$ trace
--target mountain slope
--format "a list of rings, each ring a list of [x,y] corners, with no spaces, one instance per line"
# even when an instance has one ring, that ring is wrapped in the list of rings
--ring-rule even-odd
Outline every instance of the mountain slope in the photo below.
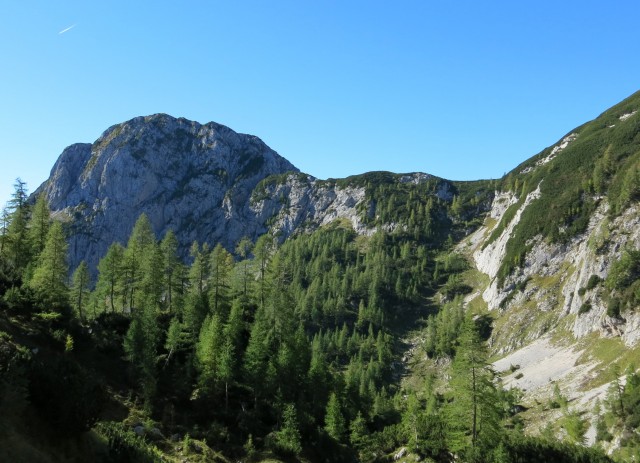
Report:
[[[236,133],[230,129],[216,123],[202,124],[160,114],[146,117],[139,117],[110,128],[93,144],[77,144],[65,149],[53,168],[50,177],[35,193],[44,192],[55,214],[71,222],[70,258],[74,265],[83,259],[94,265],[113,241],[125,242],[138,216],[145,212],[156,232],[162,235],[170,228],[177,233],[184,247],[194,241],[222,241],[226,246],[245,235],[255,237],[265,231],[264,224],[243,215],[246,211],[235,208],[248,203],[251,192],[258,182],[269,175],[298,170],[256,137]]]
[[[215,124],[201,125],[167,116],[140,117],[109,130],[93,145],[75,145],[66,150],[44,188],[57,216],[68,219],[72,235],[73,263],[84,257],[93,265],[113,239],[124,243],[138,212],[147,212],[158,236],[173,227],[181,241],[183,252],[193,239],[230,248],[245,234],[253,238],[267,232],[280,236],[283,246],[275,252],[272,268],[260,271],[246,281],[272,278],[277,288],[270,306],[262,294],[253,296],[250,309],[278,308],[267,316],[276,318],[283,307],[288,307],[287,330],[291,334],[296,320],[299,325],[296,341],[306,339],[332,358],[333,374],[346,376],[363,412],[385,409],[373,398],[386,397],[386,386],[402,395],[398,388],[402,368],[392,358],[412,359],[411,371],[416,374],[400,385],[425,403],[446,407],[450,387],[445,380],[452,371],[447,367],[459,344],[458,331],[465,312],[484,328],[495,367],[502,372],[504,383],[524,390],[523,411],[517,416],[530,434],[544,432],[592,445],[608,432],[615,439],[605,447],[618,448],[623,461],[634,448],[627,424],[610,420],[603,430],[593,402],[598,398],[604,403],[610,383],[621,384],[621,374],[640,355],[640,92],[594,119],[516,168],[501,181],[451,182],[420,173],[401,175],[378,171],[339,180],[322,181],[301,173],[254,138],[226,132]],[[378,344],[376,380],[366,384],[354,343],[363,341],[367,323],[371,346]],[[410,340],[411,350],[403,358],[385,348],[398,350],[407,330],[421,330],[421,317],[430,316],[425,329]],[[396,426],[398,415],[408,413],[408,406],[398,399],[396,415],[386,415],[383,426]],[[442,386],[425,386],[422,365],[441,376]],[[221,140],[204,149],[202,128],[211,126]],[[155,297],[153,310],[162,313],[166,300]],[[239,378],[247,384],[263,384],[264,377]],[[187,305],[182,315],[184,323],[195,323]],[[311,407],[319,424],[323,418],[322,407]],[[194,282],[181,283],[184,292],[198,287]],[[457,254],[465,255],[474,268],[467,268]],[[165,161],[173,159],[175,163],[168,175]],[[273,346],[271,356],[286,355]],[[396,441],[380,446],[389,452]],[[232,150],[227,139],[239,139]],[[256,328],[255,340],[266,337]],[[251,265],[240,261],[246,273]],[[356,420],[356,407],[348,420]]]
[[[633,267],[640,244],[640,116],[640,93],[636,93],[594,120],[575,129],[552,146],[520,165],[506,176],[483,226],[457,246],[486,277],[473,279],[476,287],[466,300],[467,306],[488,314],[493,320],[493,331],[489,341],[496,360],[496,368],[504,372],[506,385],[523,388],[527,406],[531,407],[527,422],[531,432],[538,432],[547,425],[561,435],[566,432],[561,426],[566,413],[578,413],[587,425],[586,442],[592,446],[597,441],[595,401],[606,402],[610,385],[626,378],[620,374],[634,364],[640,354],[639,274]],[[570,401],[569,412],[548,407],[558,390]],[[608,449],[626,445],[618,439],[604,444]]]
[[[220,243],[231,251],[244,236],[254,240],[269,229],[282,240],[299,229],[311,229],[341,217],[349,220],[358,232],[371,234],[377,224],[375,202],[369,193],[381,184],[394,184],[426,189],[442,200],[451,201],[455,192],[452,183],[424,174],[399,175],[384,173],[354,177],[338,181],[321,181],[304,174],[254,136],[240,134],[214,122],[203,124],[160,114],[135,119],[110,127],[94,144],[76,144],[65,149],[53,168],[50,177],[34,194],[44,193],[55,216],[69,223],[70,245],[69,256],[72,270],[84,259],[92,269],[114,240],[124,244],[141,212],[147,215],[157,235],[162,236],[170,229],[176,233],[184,257],[193,241],[213,245]],[[398,226],[387,222],[387,227]]]

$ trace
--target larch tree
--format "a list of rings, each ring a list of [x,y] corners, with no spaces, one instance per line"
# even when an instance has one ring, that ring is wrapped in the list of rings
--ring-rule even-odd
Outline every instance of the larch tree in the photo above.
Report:
[[[189,287],[187,291],[184,310],[184,321],[194,343],[196,342],[199,333],[203,322],[209,311],[209,305],[205,286],[209,273],[209,246],[205,243],[201,248],[197,242],[194,242],[191,247],[190,253],[194,260],[188,272]]]
[[[81,321],[85,321],[85,313],[84,309],[88,302],[89,296],[89,287],[90,279],[88,267],[85,261],[83,259],[74,272],[72,278],[72,284],[70,292],[70,298],[74,309]]]
[[[139,217],[134,226],[126,247],[124,254],[125,283],[127,292],[129,308],[133,310],[139,302],[136,298],[140,289],[143,273],[142,268],[144,259],[150,246],[155,244],[155,236],[148,217],[143,213]]]
[[[160,246],[164,257],[164,282],[166,297],[166,304],[168,312],[180,311],[182,307],[182,275],[184,272],[183,266],[178,254],[178,241],[173,231],[169,230],[163,239]]]
[[[6,258],[17,275],[21,277],[24,270],[31,258],[31,248],[28,235],[28,220],[30,212],[30,208],[27,202],[27,195],[26,184],[18,178],[14,186],[15,190],[8,204],[9,213],[8,218],[8,223],[6,227],[6,239],[4,245]]]
[[[232,255],[221,245],[217,244],[211,253],[209,266],[210,270],[209,280],[210,306],[214,313],[221,315],[223,319],[226,319],[229,307],[230,278],[234,263]]]
[[[249,256],[253,246],[251,240],[247,237],[243,237],[238,243],[235,250],[237,255],[240,256],[241,260],[237,267],[240,280],[241,293],[244,305],[247,304],[249,297],[249,286],[252,280],[252,275],[250,269],[250,265]]]
[[[116,311],[116,300],[118,295],[124,290],[123,285],[123,271],[124,249],[120,244],[116,242],[109,247],[107,253],[98,263],[98,277],[95,292],[102,305],[106,303],[110,308],[112,313]],[[124,309],[124,304],[121,308]]]
[[[445,410],[447,423],[447,440],[449,448],[454,452],[468,452],[472,461],[478,460],[481,449],[481,443],[498,442],[501,434],[501,426],[502,412],[496,388],[493,382],[494,374],[489,362],[485,344],[480,337],[475,321],[467,316],[463,325],[455,358],[452,364],[451,387],[452,400],[448,403]]]
[[[275,249],[274,238],[267,233],[261,236],[257,241],[253,249],[254,261],[257,266],[259,287],[259,303],[264,306],[267,293],[267,267]]]
[[[124,348],[127,358],[133,365],[141,384],[145,402],[145,408],[151,410],[155,396],[157,387],[157,352],[160,336],[160,332],[157,321],[155,307],[151,304],[144,303],[141,307],[133,313],[132,320],[127,333],[124,339]]]
[[[198,368],[200,372],[199,381],[200,387],[210,393],[215,392],[220,372],[220,356],[224,345],[223,332],[223,326],[218,315],[214,314],[213,316],[207,316],[202,325],[196,347],[196,357]]]
[[[141,276],[140,286],[141,296],[144,300],[146,304],[151,306],[157,310],[160,309],[162,295],[164,287],[164,256],[159,245],[154,242],[150,242],[145,248],[141,264]]]
[[[337,396],[334,391],[330,396],[327,404],[325,418],[325,429],[330,436],[338,442],[342,442],[346,434],[346,426],[345,419],[342,413],[341,406]]]
[[[50,226],[50,210],[44,192],[38,196],[38,197],[34,206],[31,217],[29,221],[29,227],[28,234],[32,249],[32,256],[38,256],[44,248],[48,231]]]
[[[44,249],[41,253],[29,284],[43,303],[50,304],[55,308],[60,309],[68,304],[68,288],[66,283],[68,276],[67,251],[67,244],[61,223],[56,221],[52,224],[48,233]]]

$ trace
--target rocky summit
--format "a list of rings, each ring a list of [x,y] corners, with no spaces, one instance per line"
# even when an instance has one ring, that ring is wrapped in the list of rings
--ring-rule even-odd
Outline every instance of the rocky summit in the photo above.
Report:
[[[94,265],[113,241],[125,243],[137,218],[142,212],[147,215],[156,233],[161,235],[172,228],[185,246],[192,241],[221,242],[228,246],[243,236],[255,237],[265,231],[265,222],[248,208],[251,194],[258,182],[270,175],[297,171],[296,167],[280,156],[257,137],[237,133],[227,127],[212,122],[204,125],[181,118],[158,114],[134,119],[108,128],[94,144],[75,144],[65,149],[51,171],[51,176],[35,193],[44,192],[55,214],[71,222],[70,261],[76,263],[83,259]]]
[[[53,167],[50,177],[33,195],[44,193],[55,216],[69,223],[70,244],[69,257],[71,269],[84,259],[93,269],[111,243],[117,241],[125,245],[135,222],[143,212],[147,215],[157,235],[161,237],[170,229],[178,236],[183,256],[194,241],[212,244],[220,243],[231,251],[244,236],[254,239],[269,230],[283,239],[298,229],[325,224],[337,218],[347,218],[359,233],[373,233],[373,228],[367,229],[356,207],[365,200],[365,186],[356,182],[321,181],[303,173],[255,136],[236,133],[228,127],[212,122],[203,124],[163,114],[156,115],[141,117],[110,127],[93,144],[79,143],[66,148]],[[412,184],[422,183],[435,177],[420,173],[393,177],[397,182]],[[443,180],[436,195],[446,200],[452,200],[451,185]]]

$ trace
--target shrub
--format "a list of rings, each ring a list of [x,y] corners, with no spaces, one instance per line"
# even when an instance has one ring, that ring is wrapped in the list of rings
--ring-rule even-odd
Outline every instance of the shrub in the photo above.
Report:
[[[594,289],[597,285],[603,281],[603,279],[597,275],[591,275],[587,283],[586,290],[590,290]]]
[[[615,318],[619,318],[620,316],[620,306],[621,304],[619,299],[614,297],[608,302],[607,311],[607,315],[610,317]]]
[[[590,301],[585,301],[581,306],[578,311],[578,314],[583,314],[588,312],[592,309],[592,305]]]
[[[109,422],[102,422],[97,427],[97,431],[107,438],[109,451],[109,462],[118,463],[139,463],[155,463],[164,461],[155,449],[141,437],[126,429],[121,423]]]

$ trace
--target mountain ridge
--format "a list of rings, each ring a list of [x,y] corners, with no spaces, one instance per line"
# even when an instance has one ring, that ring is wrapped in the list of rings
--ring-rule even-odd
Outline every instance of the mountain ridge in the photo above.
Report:
[[[93,143],[74,144],[65,149],[53,167],[50,177],[35,191],[34,196],[44,193],[55,216],[68,223],[71,238],[70,257],[72,269],[84,259],[92,268],[113,241],[124,243],[140,213],[147,214],[156,233],[162,237],[170,228],[179,235],[183,257],[193,241],[212,245],[219,242],[232,251],[240,239],[246,236],[253,240],[268,230],[284,239],[305,224],[306,228],[318,226],[337,218],[347,218],[359,232],[364,233],[363,216],[355,210],[365,199],[367,185],[378,179],[388,182],[415,184],[431,181],[441,186],[434,194],[442,200],[451,201],[454,189],[450,182],[424,173],[398,174],[375,172],[338,179],[319,180],[301,172],[255,136],[240,134],[225,126],[212,122],[205,124],[161,114],[141,116],[110,127]]]

